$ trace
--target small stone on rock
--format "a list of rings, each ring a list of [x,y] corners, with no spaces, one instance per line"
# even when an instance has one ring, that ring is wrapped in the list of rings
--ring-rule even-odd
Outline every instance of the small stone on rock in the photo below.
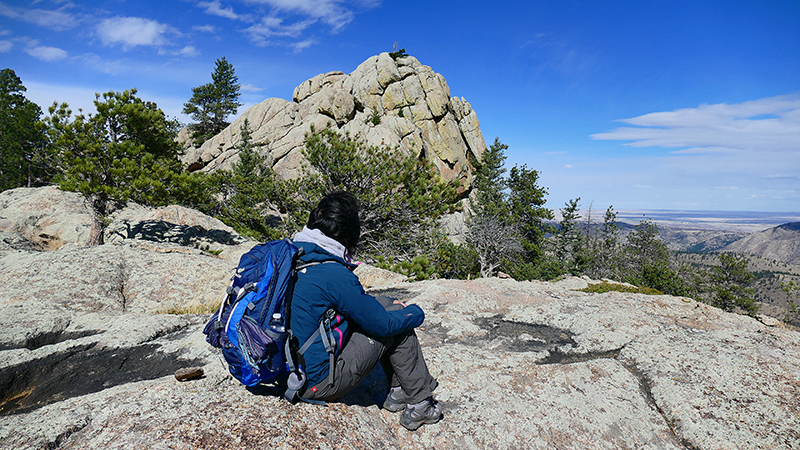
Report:
[[[175,373],[175,378],[179,381],[183,381],[200,378],[204,375],[204,370],[200,367],[192,367],[190,368],[184,368],[178,369]]]

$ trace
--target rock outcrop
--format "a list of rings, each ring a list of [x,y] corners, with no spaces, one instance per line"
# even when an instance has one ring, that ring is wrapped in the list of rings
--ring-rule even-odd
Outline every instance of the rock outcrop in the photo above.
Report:
[[[397,146],[406,155],[423,156],[432,162],[446,180],[458,179],[465,190],[471,183],[471,158],[478,160],[486,147],[475,111],[463,98],[452,97],[444,77],[410,56],[393,59],[385,52],[366,60],[351,73],[331,72],[318,75],[302,83],[294,90],[292,102],[273,97],[247,110],[227,128],[198,148],[188,148],[183,161],[193,170],[202,169],[208,171],[230,167],[237,158],[237,145],[241,142],[240,129],[245,120],[249,122],[254,143],[265,143],[260,148],[268,157],[277,173],[284,178],[296,178],[299,174],[305,137],[313,125],[319,131],[329,124],[341,131],[360,136],[372,145],[386,147],[388,152]]]
[[[140,247],[162,253],[173,252],[199,254],[214,254],[234,262],[255,243],[242,237],[231,228],[219,220],[194,210],[176,205],[158,208],[148,208],[131,202],[128,206],[114,213],[104,232],[104,242],[108,244],[122,244],[133,247]],[[21,188],[0,192],[0,253],[16,250],[55,250],[69,244],[80,247],[88,245],[92,220],[91,213],[80,194],[60,190],[55,185],[37,188]]]
[[[0,437],[4,447],[19,449],[58,448],[391,448],[732,449],[791,449],[800,447],[800,333],[716,309],[686,298],[620,293],[592,294],[575,291],[593,281],[576,277],[552,283],[491,279],[471,281],[441,280],[410,283],[374,268],[360,267],[357,272],[376,295],[389,295],[421,306],[426,312],[426,322],[417,330],[430,368],[441,384],[435,394],[445,409],[445,420],[410,434],[398,424],[398,416],[379,408],[388,388],[379,367],[360,387],[329,407],[286,403],[274,386],[250,392],[234,381],[201,334],[207,315],[167,313],[216,305],[240,254],[254,244],[232,234],[223,238],[196,230],[218,230],[211,220],[191,210],[131,207],[119,216],[105,246],[83,247],[72,241],[51,252],[26,238],[42,225],[17,212],[3,212],[0,252]],[[74,218],[52,203],[51,230],[74,230]],[[176,370],[202,367],[203,378],[178,382]],[[19,191],[10,196],[19,199],[36,193]],[[202,250],[211,240],[219,251]],[[157,227],[139,226],[154,221],[163,223]]]

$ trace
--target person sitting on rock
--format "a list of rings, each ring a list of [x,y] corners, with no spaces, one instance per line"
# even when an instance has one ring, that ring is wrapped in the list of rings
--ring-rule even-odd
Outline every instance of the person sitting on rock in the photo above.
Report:
[[[419,306],[404,304],[386,297],[374,297],[366,294],[356,275],[351,272],[357,267],[350,262],[360,238],[359,204],[351,193],[336,192],[325,196],[313,210],[304,229],[293,237],[294,244],[305,251],[300,258],[301,263],[317,263],[299,271],[291,306],[291,325],[294,334],[302,344],[319,329],[322,316],[335,310],[337,324],[332,333],[336,350],[334,367],[330,367],[330,360],[321,336],[317,337],[304,353],[307,382],[302,396],[306,399],[328,401],[340,398],[359,384],[380,361],[388,378],[391,388],[383,407],[392,412],[403,410],[400,423],[409,430],[415,430],[424,424],[437,423],[443,416],[440,406],[432,397],[432,391],[438,384],[428,370],[414,329],[423,323],[424,313]]]

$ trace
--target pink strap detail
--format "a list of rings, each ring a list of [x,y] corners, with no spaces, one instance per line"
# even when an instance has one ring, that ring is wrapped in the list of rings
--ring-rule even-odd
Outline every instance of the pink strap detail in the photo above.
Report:
[[[341,350],[341,347],[343,343],[343,334],[341,330],[337,327],[338,328],[333,328],[338,332],[339,336],[339,347]],[[336,317],[337,323],[339,323],[340,324],[342,320],[341,316],[337,315]]]

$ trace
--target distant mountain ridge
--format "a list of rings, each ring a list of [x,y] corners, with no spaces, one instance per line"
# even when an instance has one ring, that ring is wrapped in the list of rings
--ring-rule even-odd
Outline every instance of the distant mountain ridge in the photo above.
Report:
[[[800,222],[791,222],[768,229],[760,232],[754,233],[744,238],[725,246],[722,251],[758,256],[767,259],[772,259],[792,264],[800,264]]]

